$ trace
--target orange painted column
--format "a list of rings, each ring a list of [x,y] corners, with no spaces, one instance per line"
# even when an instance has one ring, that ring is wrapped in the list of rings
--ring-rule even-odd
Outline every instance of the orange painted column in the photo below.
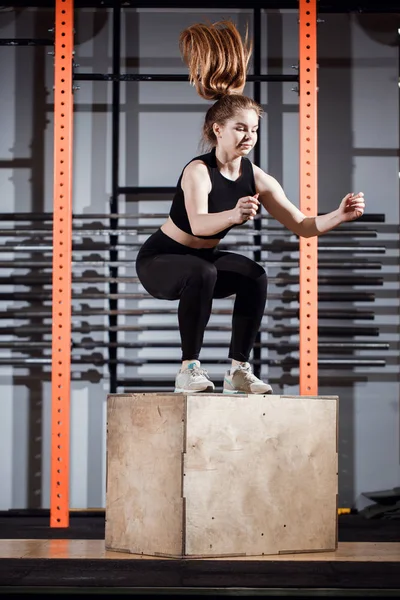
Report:
[[[299,87],[300,145],[300,210],[307,216],[315,216],[318,211],[317,150],[317,0],[299,0]],[[300,238],[300,358],[299,366],[300,374],[300,395],[318,395],[318,237],[308,239]]]
[[[52,380],[51,455],[50,527],[69,527],[69,469],[70,423],[71,343],[71,271],[72,249],[72,152],[73,126],[73,75],[72,71],[74,7],[73,0],[56,0],[55,12],[54,135],[54,189],[53,236],[52,315]]]

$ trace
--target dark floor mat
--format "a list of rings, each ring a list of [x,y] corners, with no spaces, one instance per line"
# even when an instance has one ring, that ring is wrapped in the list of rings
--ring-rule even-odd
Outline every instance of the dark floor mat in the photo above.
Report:
[[[0,539],[104,539],[105,531],[105,516],[104,511],[72,513],[70,517],[70,523],[68,528],[51,528],[49,522],[49,511],[0,511]],[[350,514],[348,515],[340,515],[338,521],[338,539],[342,542],[400,542],[400,521],[387,519],[368,519],[358,514]]]
[[[105,531],[105,514],[101,511],[95,513],[89,512],[71,514],[68,528],[51,528],[49,511],[37,511],[36,513],[31,511],[5,511],[0,513],[0,539],[7,539],[104,539]]]
[[[280,592],[279,596],[290,595],[292,600],[295,590],[308,588],[309,592],[302,595],[303,600],[314,597],[313,590],[321,590],[325,599],[333,596],[327,592],[327,588],[337,589],[340,593],[361,590],[381,590],[381,599],[385,590],[391,591],[399,589],[400,581],[399,564],[393,561],[338,561],[333,563],[329,561],[302,560],[266,561],[250,558],[240,561],[223,558],[218,560],[208,559],[197,560],[185,559],[167,560],[134,558],[127,560],[108,558],[104,560],[50,558],[40,559],[22,557],[17,559],[3,558],[0,562],[0,583],[4,586],[16,587],[20,589],[35,588],[43,591],[53,587],[62,588],[62,593],[74,587],[76,591],[83,588],[99,594],[106,588],[125,591],[126,597],[131,597],[132,590],[148,589],[154,593],[163,589],[186,591],[185,596],[196,589],[214,598],[220,598],[222,590],[229,590],[231,595],[240,597],[243,590],[254,590],[251,595],[268,596],[274,590]],[[366,597],[364,593],[353,595],[353,599]],[[145,594],[139,598],[146,599]]]
[[[338,539],[342,542],[400,542],[400,521],[383,518],[377,519],[368,519],[359,514],[351,514],[349,515],[340,515],[338,521]]]

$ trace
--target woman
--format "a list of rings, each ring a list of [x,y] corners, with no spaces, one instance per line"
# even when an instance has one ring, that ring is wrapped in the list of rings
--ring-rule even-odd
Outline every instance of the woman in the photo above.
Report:
[[[180,51],[189,70],[190,80],[202,98],[215,101],[207,112],[203,128],[204,138],[212,150],[193,159],[185,166],[179,179],[168,219],[143,245],[138,254],[136,265],[138,277],[145,289],[155,298],[171,300],[179,299],[178,318],[182,350],[182,366],[176,377],[175,392],[212,392],[215,388],[206,371],[201,368],[199,358],[205,330],[211,313],[213,299],[235,295],[229,356],[232,363],[224,378],[223,391],[227,393],[272,393],[271,387],[253,374],[248,361],[264,314],[267,294],[267,278],[264,268],[243,255],[219,250],[217,245],[230,229],[253,219],[261,206],[297,236],[308,237],[324,234],[344,222],[359,218],[364,212],[364,194],[346,194],[338,209],[328,214],[314,217],[306,216],[288,200],[281,186],[276,180],[246,158],[257,142],[257,129],[263,108],[253,100],[242,95],[251,48],[246,36],[244,42],[232,21],[222,21],[211,25],[196,24],[183,31],[180,37]]]

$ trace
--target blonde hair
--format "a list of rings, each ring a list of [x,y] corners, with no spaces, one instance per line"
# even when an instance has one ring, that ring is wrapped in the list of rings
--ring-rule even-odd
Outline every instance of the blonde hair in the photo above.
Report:
[[[182,31],[179,38],[179,46],[182,57],[189,70],[189,80],[203,99],[216,101],[207,112],[203,128],[203,139],[213,146],[217,143],[213,128],[214,122],[222,125],[240,110],[253,109],[260,118],[264,110],[257,102],[243,95],[246,79],[247,70],[252,51],[252,44],[249,40],[247,29],[244,41],[234,23],[228,19],[211,24],[195,24]]]

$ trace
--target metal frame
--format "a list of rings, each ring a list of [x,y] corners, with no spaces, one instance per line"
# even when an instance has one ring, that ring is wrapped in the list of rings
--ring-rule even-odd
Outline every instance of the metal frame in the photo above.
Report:
[[[318,0],[318,13],[346,13],[351,12],[380,13],[392,13],[398,11],[392,0]],[[118,8],[146,8],[159,9],[170,8],[183,9],[188,8],[188,0],[169,0],[167,4],[164,0],[75,0],[75,8],[97,8],[101,9]],[[226,9],[243,8],[243,0],[200,0],[191,6],[191,8],[203,10],[208,8],[215,9],[221,8]],[[29,7],[54,8],[54,0],[2,0],[2,6],[18,8]],[[299,6],[299,0],[263,0],[261,8],[280,10],[288,9],[297,10]],[[246,9],[257,9],[261,6],[259,0],[247,0]]]
[[[72,174],[73,152],[73,88],[72,71],[73,51],[74,7],[73,0],[56,0],[55,17],[54,117],[54,193],[53,240],[52,305],[52,393],[51,416],[51,479],[50,502],[50,527],[67,527],[69,523],[69,457],[70,435],[71,335],[72,232]]]
[[[113,75],[78,75],[73,73],[73,38],[74,0],[56,0],[55,56],[54,189],[53,262],[52,407],[52,433],[50,526],[55,527],[67,527],[69,523],[69,458],[71,335],[72,182],[73,83],[73,79],[112,81],[112,195],[110,201],[110,246],[116,247],[118,224],[118,196],[132,190],[119,186],[119,123],[120,81],[161,80],[158,76],[124,76],[120,71],[120,42],[121,4],[113,7]],[[255,82],[254,98],[260,101],[260,81],[300,81],[300,206],[304,213],[317,214],[317,169],[316,136],[317,132],[316,85],[316,53],[317,0],[299,0],[300,65],[298,75],[272,77],[260,75],[261,36],[259,8],[254,30],[255,51],[254,58],[254,74],[247,79]],[[315,240],[300,240],[300,394],[317,394],[317,306],[318,302],[317,259],[317,245]],[[117,322],[118,300],[110,298],[110,347],[109,351],[110,391],[115,392],[118,386],[117,365]],[[118,266],[110,266],[110,294],[117,295]],[[110,264],[118,261],[117,251],[113,248],[110,252]],[[260,346],[259,339],[255,351],[256,364],[260,364]],[[162,80],[183,80],[180,76],[162,76]]]
[[[117,314],[135,314],[134,310],[118,311],[118,282],[125,278],[118,277],[118,267],[125,262],[118,260],[118,237],[125,228],[119,226],[118,197],[124,194],[155,193],[172,194],[175,188],[165,187],[122,187],[118,185],[120,89],[120,81],[188,81],[185,75],[155,75],[120,73],[120,37],[121,9],[126,8],[164,8],[166,3],[148,0],[137,1],[93,0],[48,0],[39,3],[26,0],[15,0],[2,6],[56,8],[56,39],[0,39],[0,46],[51,46],[55,48],[54,97],[54,213],[8,213],[2,215],[3,220],[53,222],[53,274],[26,277],[18,275],[0,277],[0,284],[23,286],[53,281],[53,290],[34,293],[35,298],[52,299],[52,341],[39,343],[40,348],[52,345],[52,358],[38,359],[39,364],[52,364],[51,451],[51,527],[67,527],[69,523],[70,363],[108,364],[112,392],[119,385],[132,385],[126,380],[118,382],[117,364],[137,365],[154,361],[118,360],[116,348],[128,346],[117,341],[118,330],[142,331],[153,327],[118,327]],[[113,86],[112,117],[112,190],[110,200],[110,212],[106,215],[73,215],[82,219],[103,218],[109,221],[109,231],[103,230],[100,235],[108,235],[111,243],[107,244],[109,276],[89,279],[109,283],[109,310],[102,313],[109,315],[109,327],[94,325],[93,331],[109,331],[108,359],[71,356],[71,298],[77,297],[71,289],[71,236],[78,231],[72,229],[72,184],[73,80],[111,81]],[[331,268],[332,264],[323,254],[339,248],[335,243],[322,241],[318,246],[315,240],[300,240],[300,294],[294,291],[285,296],[286,301],[300,302],[300,360],[290,357],[282,359],[261,360],[261,348],[296,352],[295,342],[261,342],[261,335],[255,343],[254,361],[256,371],[263,365],[280,366],[287,384],[294,385],[297,381],[294,377],[289,381],[286,373],[300,365],[300,391],[302,395],[317,394],[318,367],[385,366],[385,361],[373,359],[318,359],[318,346],[323,356],[328,348],[335,355],[346,354],[358,349],[388,350],[390,345],[383,343],[349,342],[346,338],[353,336],[379,337],[379,327],[341,327],[320,325],[319,337],[332,336],[338,341],[317,342],[318,302],[347,301],[374,302],[375,294],[369,290],[334,293],[317,289],[334,280],[339,284],[383,285],[384,277],[367,277],[317,276],[318,247],[322,258],[318,263],[321,270]],[[375,12],[379,14],[393,12],[393,4],[384,0],[334,0],[264,0],[263,9],[299,9],[299,75],[264,75],[260,74],[261,36],[259,3],[250,1],[245,8],[254,9],[254,73],[246,78],[254,84],[254,98],[260,101],[260,82],[287,81],[300,81],[300,206],[305,213],[317,214],[317,76],[316,13]],[[113,73],[82,74],[73,72],[73,29],[74,9],[85,7],[113,9]],[[374,311],[346,311],[321,308],[319,318],[373,320]],[[47,332],[47,325],[0,327],[2,335]],[[253,252],[256,259],[261,248],[261,220],[255,222]],[[25,291],[0,293],[2,299],[25,300],[33,295]],[[385,254],[385,247],[363,243],[357,250],[371,254]],[[380,263],[360,260],[351,267],[379,271]],[[1,357],[1,364],[26,367],[27,359]],[[385,223],[384,214],[368,214],[361,219],[365,223]],[[202,2],[201,8],[226,8],[228,2]],[[296,317],[295,309],[282,308],[277,319]],[[187,8],[187,0],[168,2],[168,8]],[[281,249],[297,251],[297,243],[283,240]],[[357,235],[366,238],[376,236],[377,230],[358,230]],[[34,318],[43,316],[43,310],[35,308],[23,313]],[[26,229],[5,229],[7,235],[20,236]],[[20,347],[19,341],[0,342],[0,347]],[[231,0],[229,8],[243,8],[243,0]],[[280,266],[297,267],[296,259],[286,260]],[[74,343],[74,348],[91,348],[91,342]],[[30,234],[47,235],[47,229],[34,228]],[[281,328],[263,327],[260,332],[272,333]],[[128,347],[153,347],[152,343],[139,343]],[[74,325],[72,332],[84,333],[87,329]],[[12,263],[17,268],[26,268],[24,260]],[[35,266],[47,267],[48,263],[44,260],[35,261]],[[101,313],[94,311],[72,313],[76,316]],[[291,335],[297,334],[295,325],[285,330]],[[341,383],[358,380],[341,376]],[[347,269],[349,264],[344,262],[334,268]],[[90,281],[84,276],[77,276],[74,281]],[[157,383],[165,387],[171,384],[168,380]],[[7,311],[0,314],[0,318],[10,318]],[[285,277],[281,277],[280,283],[291,283]],[[30,341],[25,344],[37,347],[37,342]],[[97,297],[89,290],[86,298]],[[72,263],[79,268],[84,260]],[[15,251],[27,249],[16,245]],[[130,294],[138,299],[142,294]],[[282,295],[272,294],[274,300]],[[207,343],[208,347],[220,346]],[[260,160],[256,151],[255,160]]]
[[[299,13],[299,85],[300,169],[300,210],[306,215],[318,215],[317,154],[317,0],[300,0]],[[308,238],[300,238],[300,312],[299,316],[300,328],[300,361],[299,365],[300,379],[300,395],[318,395],[318,237]]]

